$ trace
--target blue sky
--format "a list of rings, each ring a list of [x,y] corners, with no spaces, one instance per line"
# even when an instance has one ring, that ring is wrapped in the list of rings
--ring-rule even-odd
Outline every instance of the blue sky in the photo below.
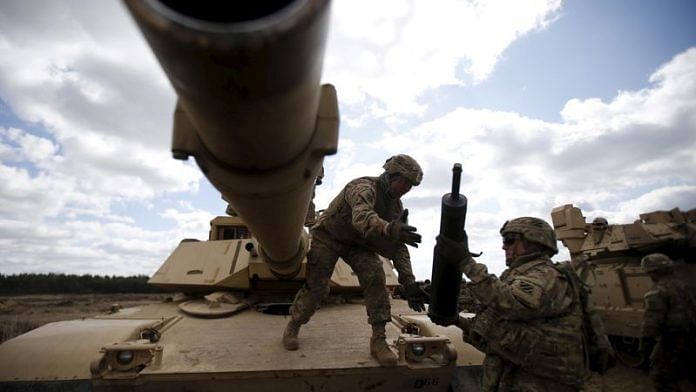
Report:
[[[628,1],[576,0],[564,2],[555,22],[551,23],[545,31],[526,35],[515,41],[506,49],[491,78],[470,89],[443,88],[447,96],[444,100],[472,107],[514,111],[526,116],[552,121],[560,121],[560,111],[567,100],[579,97],[598,97],[606,101],[614,97],[618,90],[635,90],[645,87],[647,78],[662,64],[670,60],[674,55],[687,49],[695,44],[696,28],[693,21],[696,16],[696,4],[692,1],[671,1],[664,3],[656,1]]]
[[[467,225],[472,249],[484,250],[481,260],[497,273],[505,267],[497,228],[507,219],[527,215],[548,219],[552,207],[569,203],[580,206],[588,220],[601,215],[614,222],[629,223],[643,212],[677,207],[686,210],[696,207],[696,57],[696,3],[692,1],[560,0],[509,1],[395,0],[380,2],[337,0],[332,3],[332,19],[322,80],[337,87],[341,116],[339,154],[325,159],[326,179],[317,190],[317,206],[322,209],[349,179],[379,174],[384,160],[394,153],[408,153],[420,161],[425,171],[424,182],[403,198],[412,222],[424,236],[424,244],[412,253],[417,279],[429,277],[432,247],[439,222],[439,198],[448,190],[453,162],[463,163],[462,189],[470,201]],[[120,2],[58,1],[2,2],[0,10],[0,273],[41,272],[112,274],[152,274],[181,238],[206,238],[209,219],[224,212],[225,204],[192,163],[171,160],[168,149],[175,94]]]

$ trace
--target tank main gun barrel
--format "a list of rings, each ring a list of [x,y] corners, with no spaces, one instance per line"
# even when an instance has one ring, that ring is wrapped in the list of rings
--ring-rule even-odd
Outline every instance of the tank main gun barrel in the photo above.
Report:
[[[335,90],[331,85],[319,85],[331,3],[324,0],[282,0],[258,2],[210,2],[200,3],[172,0],[125,0],[126,5],[168,77],[178,97],[174,118],[172,151],[175,158],[184,159],[193,156],[203,173],[244,220],[260,245],[260,253],[278,277],[293,277],[299,270],[306,248],[303,224],[315,180],[321,168],[324,156],[336,153],[338,136],[338,108]]]

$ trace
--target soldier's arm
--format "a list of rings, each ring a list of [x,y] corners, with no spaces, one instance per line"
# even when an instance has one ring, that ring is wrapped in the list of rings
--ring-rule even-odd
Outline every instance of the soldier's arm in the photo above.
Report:
[[[644,294],[645,308],[642,329],[642,336],[649,337],[655,337],[659,335],[660,331],[660,327],[664,322],[668,308],[665,299],[658,290],[650,290]]]
[[[350,184],[346,187],[345,196],[346,202],[351,205],[352,213],[352,225],[366,238],[373,238],[381,236],[385,236],[385,229],[389,222],[382,220],[374,210],[374,206],[376,198],[375,189],[369,182],[357,181]],[[398,273],[398,279],[400,284],[405,286],[415,282],[415,278],[413,273],[410,259],[410,255],[406,246],[400,243],[399,244],[389,241],[385,247],[389,248],[388,257],[394,262],[394,267]],[[397,215],[401,212],[401,205],[396,203]]]
[[[470,288],[477,299],[485,306],[491,307],[498,312],[501,317],[508,319],[527,319],[539,317],[540,311],[547,314],[548,298],[553,290],[553,279],[549,279],[540,271],[530,271],[526,276],[518,276],[509,284],[502,281],[494,275],[489,274],[485,265],[472,260],[462,263],[462,270],[471,281]]]
[[[388,222],[379,217],[374,208],[376,198],[375,189],[366,181],[357,181],[347,185],[345,193],[346,202],[351,206],[352,212],[352,223],[356,230],[363,235],[364,238],[368,238],[383,235]]]
[[[605,329],[604,325],[599,313],[595,307],[594,303],[588,294],[585,310],[587,314],[592,325],[592,329],[595,333],[597,346],[601,349],[605,350],[613,356],[614,352]]]
[[[396,251],[392,259],[394,266],[398,273],[398,280],[401,285],[405,286],[411,284],[415,282],[415,277],[412,268],[409,252],[407,248],[404,244],[396,245]]]
[[[399,284],[404,285],[415,283],[415,277],[413,272],[410,258],[410,254],[406,245],[397,241],[393,241],[393,245],[395,248],[394,256],[391,257],[398,274]],[[403,211],[403,207],[400,201],[399,201],[393,205],[392,216],[400,216]]]

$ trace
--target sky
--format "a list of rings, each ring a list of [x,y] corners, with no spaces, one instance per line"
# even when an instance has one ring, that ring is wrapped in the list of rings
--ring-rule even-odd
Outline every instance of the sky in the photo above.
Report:
[[[325,182],[317,189],[315,202],[320,210],[353,178],[381,174],[383,161],[393,154],[408,153],[424,167],[424,181],[402,198],[412,223],[424,237],[420,248],[410,250],[417,280],[430,278],[434,240],[439,227],[441,197],[450,190],[452,164],[462,163],[462,192],[469,199],[466,227],[471,250],[484,252],[478,259],[498,274],[506,267],[498,230],[506,220],[521,216],[535,216],[549,221],[552,208],[569,203],[581,208],[588,221],[601,215],[613,223],[631,223],[644,211],[696,208],[696,15],[696,2],[689,0],[467,0],[334,0],[322,79],[337,88],[341,118],[338,154],[325,158]],[[225,204],[193,163],[173,160],[169,151],[175,93],[121,2],[104,0],[9,0],[0,2],[0,274],[47,272],[110,275],[153,274],[182,238],[206,239],[211,218],[224,214]],[[556,261],[570,258],[560,243]]]

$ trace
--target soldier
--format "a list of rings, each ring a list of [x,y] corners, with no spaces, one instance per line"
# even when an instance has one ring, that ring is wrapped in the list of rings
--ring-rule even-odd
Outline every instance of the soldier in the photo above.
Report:
[[[500,230],[508,269],[503,272],[500,278],[488,273],[486,265],[475,262],[469,253],[467,237],[459,243],[442,236],[438,237],[436,249],[440,256],[449,260],[460,260],[460,268],[471,281],[467,287],[484,309],[472,319],[461,318],[457,324],[463,331],[463,339],[485,353],[483,391],[571,391],[580,389],[589,374],[585,358],[582,328],[583,322],[583,312],[580,302],[580,294],[561,269],[554,265],[550,258],[557,253],[555,233],[547,222],[537,218],[523,217],[507,221]]]
[[[597,245],[602,242],[608,230],[611,230],[608,225],[607,219],[603,217],[596,217],[592,222],[591,227],[592,229],[590,234],[594,240],[594,245]]]
[[[298,334],[301,325],[308,322],[329,290],[329,279],[339,256],[349,264],[357,275],[364,294],[368,320],[372,327],[372,336],[370,340],[370,353],[383,366],[396,366],[397,358],[387,345],[385,331],[386,323],[391,320],[391,309],[382,264],[377,253],[392,260],[398,272],[399,283],[404,287],[409,306],[416,311],[424,310],[425,293],[415,282],[408,251],[405,245],[417,246],[422,240],[415,227],[406,224],[407,210],[403,210],[400,198],[414,186],[420,185],[423,174],[417,162],[408,155],[400,154],[389,158],[382,167],[386,170],[378,177],[362,177],[350,181],[334,199],[320,217],[312,230],[312,240],[308,258],[306,282],[297,294],[290,310],[291,318],[283,334],[282,343],[287,350],[298,350]]]
[[[689,307],[696,306],[684,283],[673,276],[673,261],[664,254],[654,253],[642,258],[641,265],[643,269],[650,277],[654,283],[653,287],[644,294],[645,308],[642,332],[643,337],[640,343],[640,351],[645,354],[651,347],[650,362],[651,366],[650,373],[651,379],[657,391],[680,391],[679,381],[691,379],[691,388],[696,391],[696,378],[693,371],[694,361],[696,361],[693,331],[690,331],[694,309]]]

